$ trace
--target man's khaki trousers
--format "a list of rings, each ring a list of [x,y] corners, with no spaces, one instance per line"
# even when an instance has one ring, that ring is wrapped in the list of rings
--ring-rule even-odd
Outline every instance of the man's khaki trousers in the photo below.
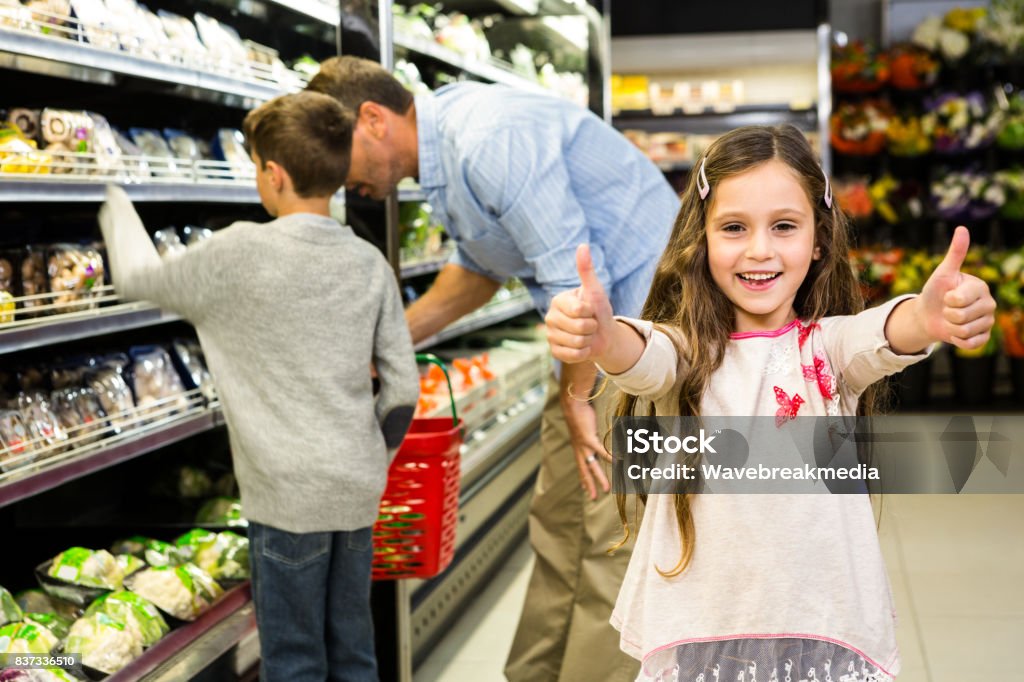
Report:
[[[614,495],[599,490],[597,501],[590,501],[581,486],[567,425],[559,403],[558,383],[552,379],[542,421],[542,461],[530,510],[529,537],[536,557],[522,614],[504,673],[511,682],[619,682],[634,681],[640,664],[619,649],[619,634],[608,622],[627,567],[632,542],[610,555],[606,551],[623,537]],[[601,438],[606,433],[614,389],[610,386],[594,400]],[[606,474],[611,482],[610,466],[604,463]]]

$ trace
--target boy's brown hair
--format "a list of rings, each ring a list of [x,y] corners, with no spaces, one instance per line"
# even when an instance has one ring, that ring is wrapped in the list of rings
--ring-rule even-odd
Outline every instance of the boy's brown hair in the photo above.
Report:
[[[308,83],[307,90],[330,95],[357,114],[362,103],[371,101],[381,105],[398,114],[405,114],[414,101],[413,95],[390,73],[377,62],[352,56],[331,57],[320,64],[320,72]]]
[[[291,179],[295,191],[301,198],[331,196],[344,184],[349,171],[353,131],[355,120],[353,114],[332,97],[314,92],[305,91],[278,97],[249,112],[243,123],[246,148],[256,153],[264,167],[269,160],[282,166]]]

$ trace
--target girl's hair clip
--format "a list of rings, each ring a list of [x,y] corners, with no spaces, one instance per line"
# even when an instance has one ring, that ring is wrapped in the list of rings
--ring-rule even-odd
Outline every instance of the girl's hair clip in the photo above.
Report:
[[[827,207],[830,209],[832,208],[833,198],[832,191],[828,175],[822,167],[822,173],[825,180],[825,184],[824,201]]]
[[[697,185],[700,198],[702,201],[706,198],[710,191],[710,186],[705,171],[705,163],[706,157],[701,159],[702,160],[697,179]]]

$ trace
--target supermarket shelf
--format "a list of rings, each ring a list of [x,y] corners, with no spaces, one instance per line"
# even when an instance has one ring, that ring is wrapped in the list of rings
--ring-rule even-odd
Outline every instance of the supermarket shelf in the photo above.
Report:
[[[85,338],[177,321],[179,317],[161,310],[152,304],[143,302],[133,302],[72,313],[21,320],[17,320],[13,323],[0,324],[0,354],[45,346]]]
[[[141,680],[152,682],[191,679],[200,673],[256,629],[255,615],[251,599],[250,583],[248,581],[229,590],[205,613],[196,620],[172,631],[121,671],[107,678],[108,682],[123,682]]]
[[[448,255],[441,258],[409,262],[401,264],[401,278],[404,279],[440,271],[449,261]]]
[[[494,324],[507,320],[534,309],[534,305],[529,295],[524,293],[497,304],[491,304],[480,310],[464,317],[450,325],[434,336],[424,340],[414,347],[417,351],[431,347],[445,341]]]
[[[519,89],[542,93],[551,92],[535,81],[530,80],[511,70],[511,67],[495,60],[484,62],[464,56],[435,42],[412,36],[396,34],[395,45],[415,53],[434,59],[491,82],[505,84]]]
[[[151,452],[189,437],[215,428],[222,420],[219,408],[200,408],[191,410],[183,415],[166,418],[136,430],[129,431],[86,448],[91,451],[80,455],[74,451],[48,460],[6,473],[0,479],[0,507],[12,504],[95,472]]]
[[[179,183],[127,184],[122,186],[133,201],[152,202],[188,201],[193,202],[259,204],[260,200],[254,183],[224,183],[202,184],[183,182]],[[102,179],[91,181],[84,179],[79,181],[47,180],[27,180],[9,179],[0,174],[0,201],[7,202],[101,202],[105,200],[106,181]]]
[[[521,439],[523,433],[538,428],[545,404],[546,382],[542,382],[522,395],[517,402],[503,409],[486,428],[478,429],[467,435],[467,441],[463,447],[461,457],[461,488],[466,490],[494,469],[495,460],[501,458],[515,442]]]
[[[289,10],[332,26],[338,25],[340,18],[340,9],[337,2],[329,3],[316,0],[269,0],[272,4]]]
[[[619,129],[637,129],[649,132],[687,132],[699,134],[713,134],[722,133],[735,128],[748,125],[779,125],[788,123],[806,131],[815,131],[817,124],[817,117],[815,108],[795,110],[786,105],[748,105],[737,107],[730,111],[717,112],[712,110],[706,110],[701,113],[685,113],[677,109],[672,115],[654,115],[650,110],[638,111],[624,111],[613,117],[613,125]]]
[[[27,29],[0,27],[0,52],[52,61],[57,63],[176,84],[218,94],[231,95],[258,101],[265,101],[285,92],[285,88],[275,83],[255,79],[249,80],[202,71],[186,66],[162,62],[154,58],[107,49],[71,39],[41,33]]]

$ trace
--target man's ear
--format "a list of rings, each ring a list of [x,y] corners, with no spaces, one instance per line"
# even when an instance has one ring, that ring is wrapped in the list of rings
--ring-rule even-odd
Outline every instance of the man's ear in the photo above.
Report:
[[[372,137],[379,140],[385,136],[387,131],[387,122],[384,107],[375,102],[369,101],[365,101],[360,105],[356,125],[357,127],[361,127]]]

